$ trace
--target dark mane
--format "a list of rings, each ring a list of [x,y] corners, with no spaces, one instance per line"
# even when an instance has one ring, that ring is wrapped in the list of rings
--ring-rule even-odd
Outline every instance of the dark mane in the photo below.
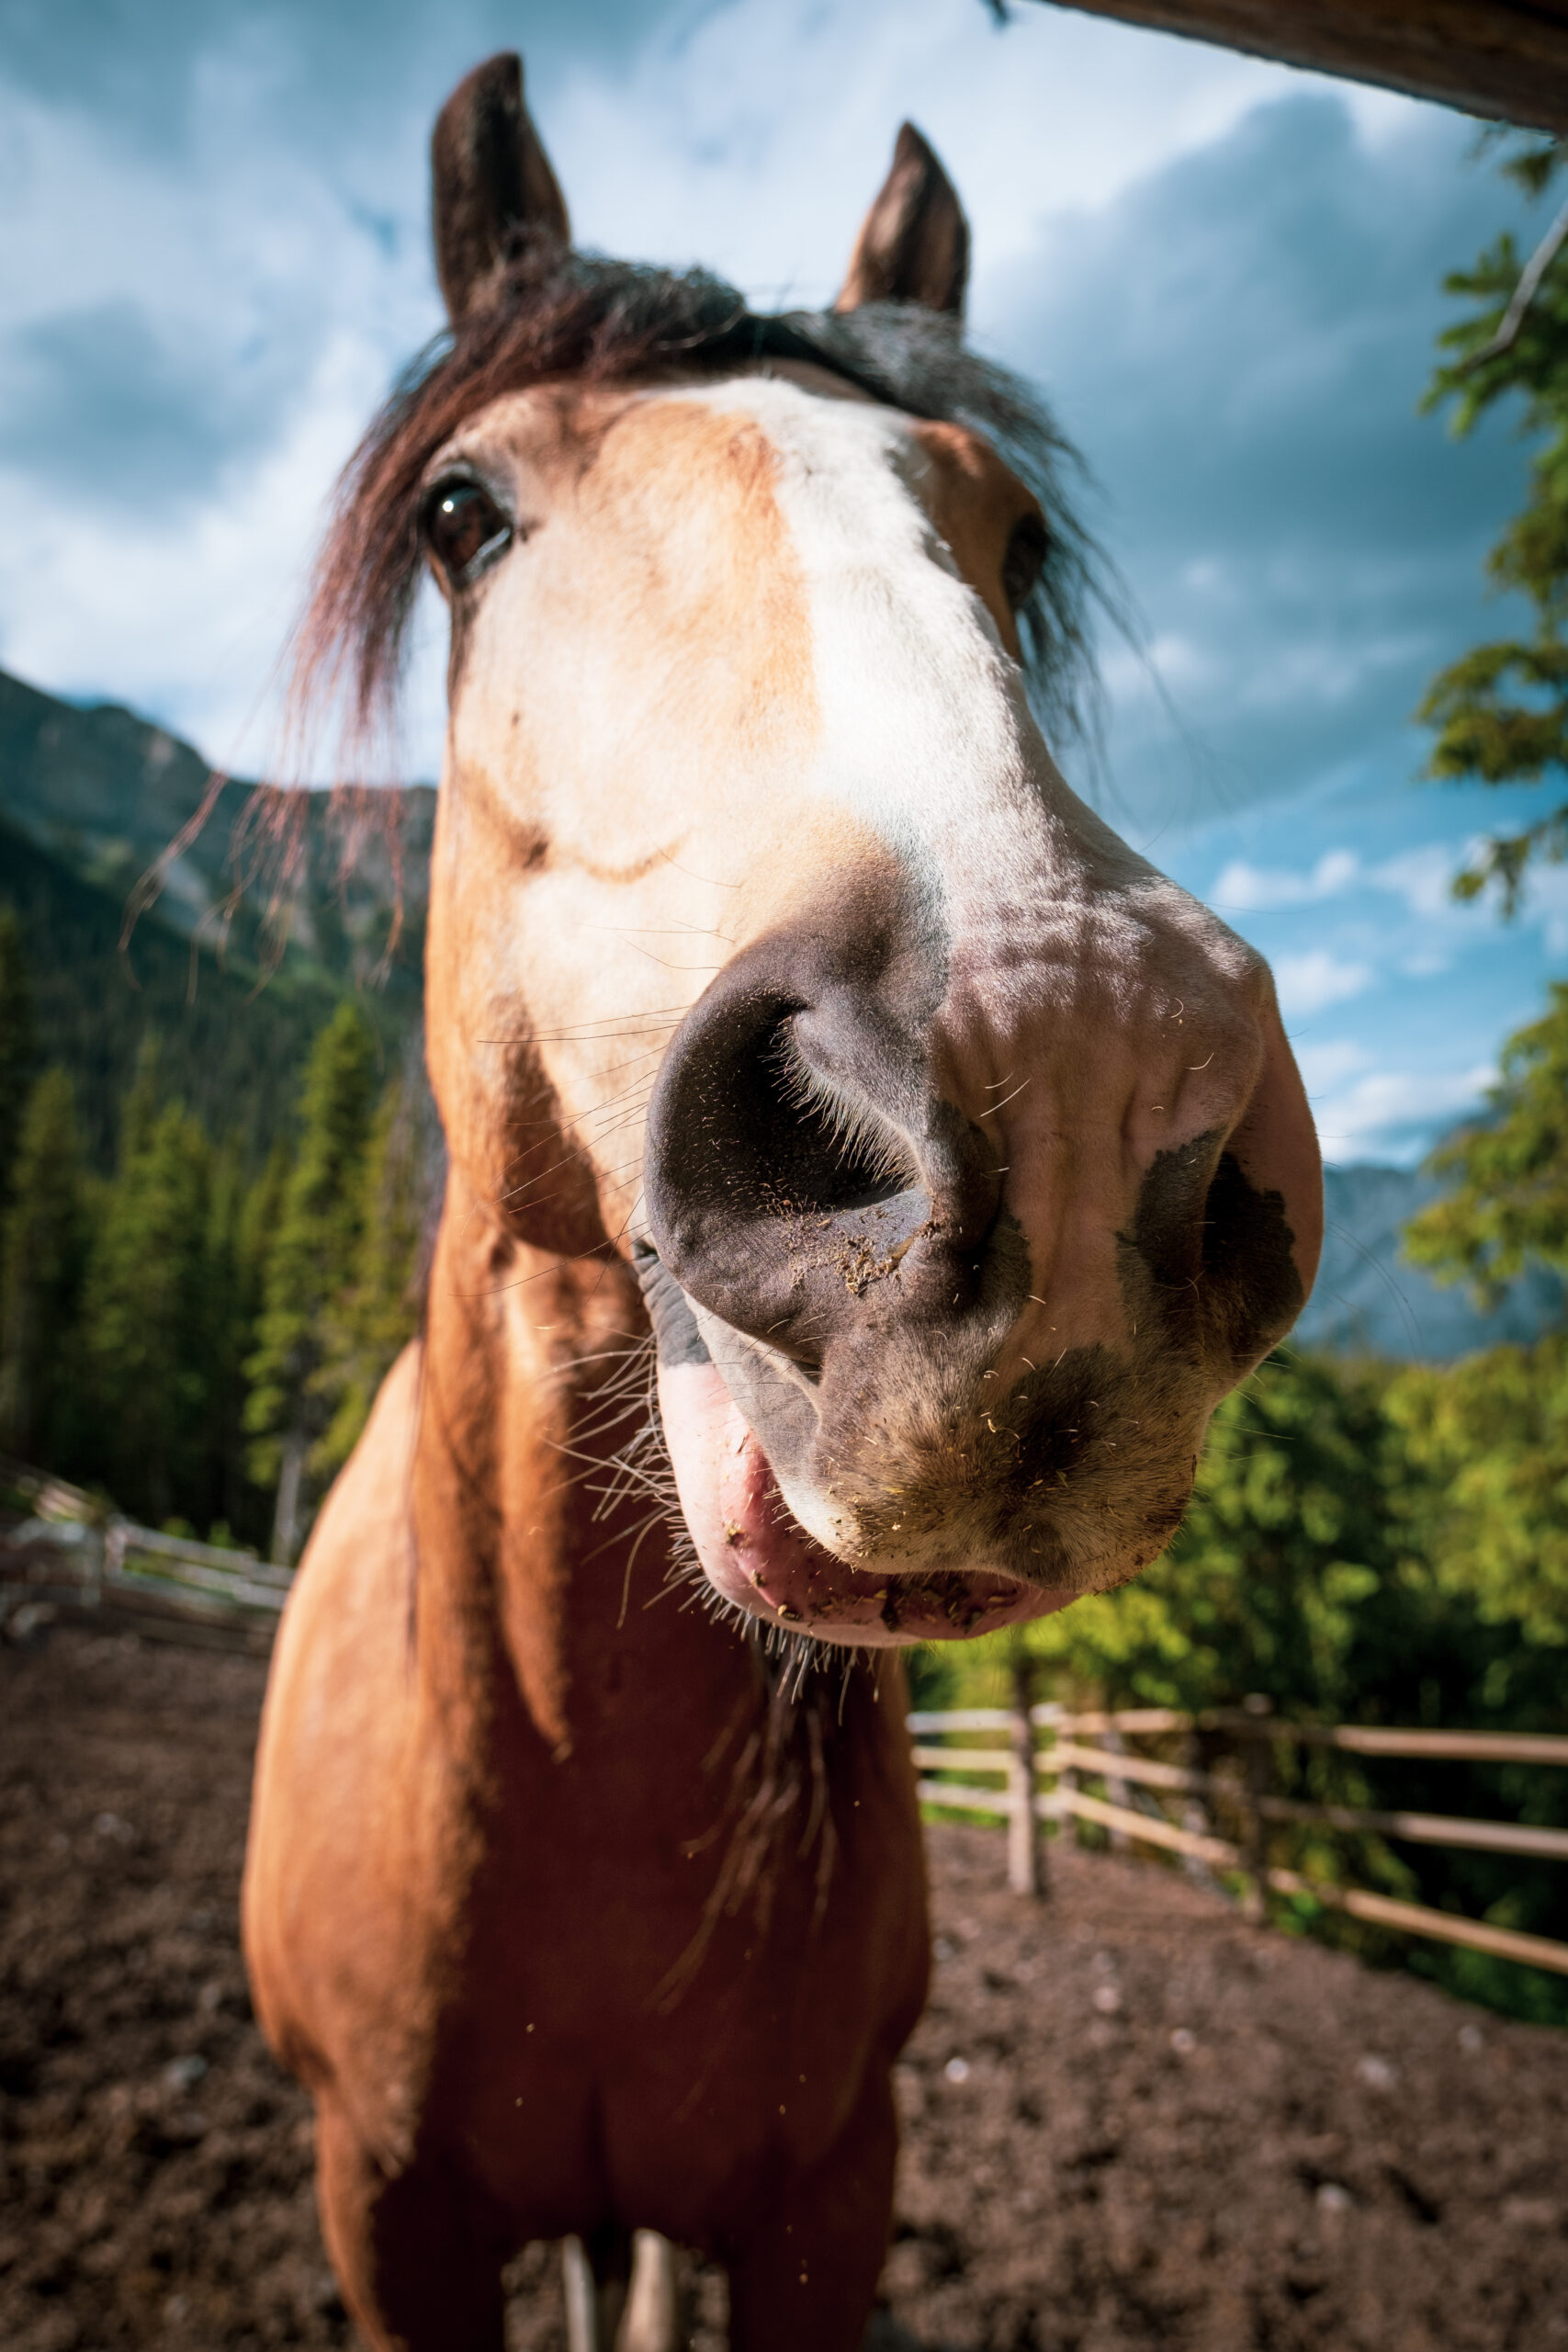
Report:
[[[823,364],[888,404],[924,419],[968,424],[989,439],[1038,499],[1049,526],[1049,549],[1040,582],[1020,615],[1026,666],[1041,718],[1059,735],[1092,733],[1095,679],[1086,622],[1090,602],[1111,606],[1098,553],[1074,511],[1063,481],[1082,474],[1081,462],[1021,379],[965,348],[954,321],[915,304],[876,304],[852,311],[753,315],[737,290],[704,271],[674,272],[570,252],[552,240],[520,238],[491,302],[425,348],[396,387],[344,473],[298,643],[294,707],[300,715],[326,690],[343,695],[350,744],[367,744],[393,698],[404,634],[421,575],[417,497],[429,460],[461,423],[493,399],[558,376],[604,384],[670,371],[718,373],[748,359],[795,358]]]

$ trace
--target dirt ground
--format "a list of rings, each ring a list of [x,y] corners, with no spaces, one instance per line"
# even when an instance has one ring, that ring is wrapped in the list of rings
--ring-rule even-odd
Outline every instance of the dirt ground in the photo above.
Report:
[[[1464,2009],[1428,1987],[1243,1925],[1225,1903],[1151,1865],[1060,1855],[1049,1903],[1034,1906],[1005,1893],[998,1836],[949,1826],[931,1832],[937,1961],[932,2005],[898,2073],[906,2131],[897,2219],[884,2286],[903,2343],[956,2352],[1547,2352],[1568,2344],[1568,2038]],[[94,2352],[142,2345],[200,2352],[351,2342],[313,2218],[308,2102],[269,2061],[250,2015],[236,1941],[236,1892],[262,1667],[254,1662],[60,1628],[39,1648],[0,1651],[0,2338],[6,2352]],[[534,2247],[513,2267],[512,2352],[560,2352],[563,2337],[555,2255]],[[720,2286],[699,2281],[702,2352],[719,2352]]]

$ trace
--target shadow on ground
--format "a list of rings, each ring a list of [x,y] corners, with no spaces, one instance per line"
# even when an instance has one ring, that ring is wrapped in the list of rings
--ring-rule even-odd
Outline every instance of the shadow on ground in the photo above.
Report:
[[[1224,1902],[1160,1868],[1068,1854],[1058,1859],[1050,1902],[1033,1906],[1006,1894],[996,1835],[948,1826],[931,1833],[937,1960],[931,2007],[897,2075],[905,2139],[884,2352],[1546,2352],[1568,2345],[1568,2038],[1470,2011],[1409,1977],[1374,1975],[1348,1958],[1246,1928]],[[354,2339],[322,2256],[311,2199],[309,2103],[272,2064],[251,2018],[237,1947],[236,1894],[262,1668],[258,1664],[59,1628],[41,1649],[0,1651],[0,2336],[8,2352],[104,2352],[142,2345],[192,2352],[345,2346]],[[510,2352],[562,2352],[564,2335],[554,2251],[537,2246],[513,2265]],[[696,2352],[722,2352],[722,2284],[697,2280]]]

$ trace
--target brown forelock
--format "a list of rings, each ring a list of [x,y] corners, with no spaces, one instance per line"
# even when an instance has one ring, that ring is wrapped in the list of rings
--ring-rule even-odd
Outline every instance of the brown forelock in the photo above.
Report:
[[[420,575],[418,499],[429,460],[467,418],[496,398],[559,377],[600,383],[669,373],[716,373],[761,357],[808,359],[851,379],[905,414],[939,421],[961,419],[998,447],[1042,506],[1049,526],[1049,554],[1037,589],[1021,607],[1022,658],[1044,712],[1057,730],[1093,733],[1096,687],[1084,616],[1095,601],[1121,626],[1121,595],[1066,494],[1075,455],[1023,384],[964,347],[953,322],[918,304],[874,303],[851,312],[754,318],[735,290],[701,270],[682,274],[585,257],[522,227],[513,232],[495,293],[417,358],[368,431],[344,472],[297,641],[290,711],[302,735],[319,692],[346,687],[347,753],[364,752],[394,687],[400,641]]]
[[[415,362],[364,436],[343,476],[299,636],[292,699],[296,715],[304,713],[321,691],[347,685],[351,743],[368,739],[394,682],[401,637],[420,576],[419,494],[429,460],[468,418],[500,396],[564,376],[597,384],[700,363],[700,347],[740,305],[726,288],[698,271],[685,275],[585,265],[554,240],[519,232],[495,299],[459,322],[443,353],[435,344]]]

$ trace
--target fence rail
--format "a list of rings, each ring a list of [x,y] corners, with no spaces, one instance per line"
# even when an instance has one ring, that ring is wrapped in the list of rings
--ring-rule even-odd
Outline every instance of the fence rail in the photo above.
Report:
[[[1269,1747],[1279,1742],[1385,1758],[1509,1762],[1537,1767],[1568,1767],[1568,1736],[1292,1724],[1262,1706],[1191,1714],[1168,1709],[1071,1712],[1054,1705],[1030,1705],[1022,1695],[1016,1708],[913,1712],[908,1718],[920,1801],[930,1807],[993,1815],[1009,1825],[1009,1881],[1020,1893],[1040,1892],[1043,1870],[1034,1838],[1037,1821],[1064,1829],[1080,1820],[1104,1827],[1121,1851],[1139,1844],[1178,1855],[1192,1869],[1238,1877],[1254,1917],[1266,1917],[1265,1895],[1305,1896],[1359,1919],[1568,1975],[1568,1941],[1526,1933],[1274,1866],[1267,1856],[1266,1833],[1270,1825],[1310,1826],[1452,1848],[1568,1861],[1568,1831],[1527,1824],[1310,1802],[1274,1794],[1267,1788]],[[1128,1738],[1176,1736],[1195,1748],[1201,1736],[1236,1743],[1238,1770],[1217,1771],[1128,1751]],[[1236,1815],[1244,1834],[1235,1840],[1214,1831],[1210,1808]],[[1147,1792],[1187,1800],[1179,1824]],[[1009,1747],[962,1745],[966,1738],[1009,1733]],[[1078,1785],[1085,1777],[1104,1784],[1100,1797]]]
[[[1311,1898],[1359,1919],[1568,1974],[1568,1942],[1507,1929],[1269,1864],[1263,1838],[1268,1824],[1314,1826],[1466,1849],[1568,1861],[1568,1831],[1521,1824],[1320,1804],[1271,1794],[1265,1785],[1265,1750],[1273,1742],[1324,1747],[1371,1757],[1568,1766],[1568,1736],[1290,1723],[1261,1708],[1190,1713],[1165,1708],[1073,1712],[1050,1703],[1032,1705],[1022,1693],[1016,1707],[910,1713],[919,1800],[929,1807],[991,1815],[1007,1824],[1009,1882],[1021,1892],[1036,1893],[1042,1881],[1035,1826],[1086,1821],[1105,1828],[1121,1850],[1138,1843],[1177,1855],[1196,1871],[1239,1875],[1259,1917],[1265,1892]],[[18,1622],[24,1610],[84,1611],[148,1632],[262,1651],[270,1646],[292,1574],[252,1555],[139,1527],[64,1482],[0,1456],[0,1482],[33,1513],[0,1542],[0,1618]],[[1127,1751],[1127,1739],[1218,1736],[1237,1744],[1246,1770],[1229,1775]],[[1245,1832],[1238,1841],[1216,1834],[1209,1807],[1235,1813]],[[1153,1794],[1142,1791],[1188,1801],[1182,1822],[1168,1819]],[[936,1745],[988,1734],[1004,1736],[1007,1746]],[[1083,1777],[1101,1781],[1108,1793],[1099,1798],[1077,1785]]]
[[[24,1628],[38,1621],[39,1611],[85,1613],[147,1634],[256,1652],[268,1650],[292,1579],[290,1571],[243,1553],[144,1528],[109,1511],[87,1493],[20,1464],[0,1459],[0,1486],[28,1504],[32,1514],[0,1542],[0,1617]]]

